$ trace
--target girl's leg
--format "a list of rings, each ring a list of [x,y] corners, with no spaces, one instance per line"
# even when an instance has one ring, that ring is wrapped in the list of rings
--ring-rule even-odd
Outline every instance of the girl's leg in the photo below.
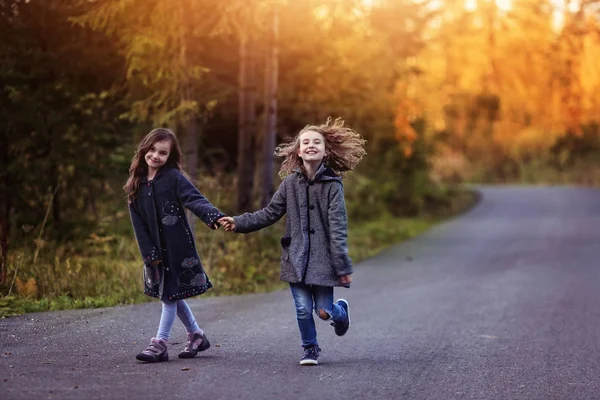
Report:
[[[159,340],[167,341],[169,339],[171,330],[177,313],[177,301],[172,301],[162,300],[162,310],[160,322],[156,338]]]
[[[324,320],[328,320],[330,319],[337,323],[344,323],[348,317],[346,310],[336,302],[333,301],[334,295],[334,287],[314,286],[313,291],[315,302],[315,311],[320,318]]]
[[[298,325],[300,331],[302,342],[302,346],[305,348],[319,345],[318,344],[317,339],[317,334],[314,320],[312,315],[313,303],[313,295],[310,286],[300,283],[290,283],[291,292],[294,300]]]
[[[188,333],[193,333],[197,331],[201,331],[197,323],[191,310],[187,304],[184,300],[177,300],[177,315],[184,325]],[[200,332],[201,334],[204,332]]]
[[[169,338],[171,329],[173,325],[177,310],[176,302],[172,301],[162,301],[162,313],[156,338],[152,338],[149,346],[142,352],[136,355],[136,359],[146,362],[151,362],[168,361],[167,342]]]
[[[177,300],[177,315],[186,328],[188,341],[183,351],[179,353],[178,358],[192,358],[196,356],[199,351],[203,351],[209,348],[210,344],[202,329],[200,329],[196,321],[190,308],[184,300]]]

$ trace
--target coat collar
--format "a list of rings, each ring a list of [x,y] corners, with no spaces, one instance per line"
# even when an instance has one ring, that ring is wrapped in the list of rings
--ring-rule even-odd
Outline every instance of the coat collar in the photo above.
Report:
[[[173,169],[173,168],[165,166],[161,167],[152,180],[152,181],[156,181],[158,180],[169,171]],[[141,178],[140,183],[147,183],[149,182],[146,174]]]
[[[313,180],[314,182],[321,181],[342,181],[342,178],[337,175],[332,168],[328,167],[325,163],[321,163]],[[307,180],[303,167],[298,167],[292,171],[296,173],[306,180]]]

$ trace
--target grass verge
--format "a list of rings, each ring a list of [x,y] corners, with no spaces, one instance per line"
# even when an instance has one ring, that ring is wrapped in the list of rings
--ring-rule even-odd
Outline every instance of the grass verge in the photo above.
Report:
[[[79,255],[63,245],[47,244],[43,254],[34,265],[30,251],[15,251],[9,258],[9,277],[11,281],[8,294],[0,297],[0,318],[26,313],[68,309],[95,308],[154,301],[142,293],[141,282],[141,267],[137,248],[132,234],[126,237],[117,237],[92,235],[86,242],[85,255]],[[213,296],[272,291],[286,287],[279,279],[280,238],[283,232],[282,222],[251,235],[235,235],[221,230],[208,234],[204,228],[199,226],[197,237],[198,249],[205,268],[215,287],[204,295]],[[434,207],[436,211],[424,216],[411,218],[386,216],[355,224],[351,222],[349,228],[349,246],[351,259],[356,263],[373,256],[389,246],[419,235],[438,222],[470,208],[477,200],[476,194],[470,191],[457,191],[445,200],[443,206]]]

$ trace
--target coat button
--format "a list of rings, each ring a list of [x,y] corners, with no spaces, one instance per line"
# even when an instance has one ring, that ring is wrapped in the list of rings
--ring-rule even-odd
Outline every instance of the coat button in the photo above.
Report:
[[[315,230],[314,229],[310,229],[310,233],[313,234],[315,233]]]
[[[313,186],[314,185],[314,181],[310,180],[308,184],[310,185],[308,186]]]
[[[314,208],[314,205],[310,205],[309,209],[312,210],[314,210],[315,206]]]

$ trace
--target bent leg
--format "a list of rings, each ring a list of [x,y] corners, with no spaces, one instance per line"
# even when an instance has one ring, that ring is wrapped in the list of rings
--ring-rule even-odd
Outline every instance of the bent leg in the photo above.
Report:
[[[347,316],[346,311],[340,306],[333,301],[334,295],[334,287],[318,286],[314,286],[313,291],[315,302],[315,311],[321,319],[326,320],[332,319],[335,322],[342,322],[346,320]]]

